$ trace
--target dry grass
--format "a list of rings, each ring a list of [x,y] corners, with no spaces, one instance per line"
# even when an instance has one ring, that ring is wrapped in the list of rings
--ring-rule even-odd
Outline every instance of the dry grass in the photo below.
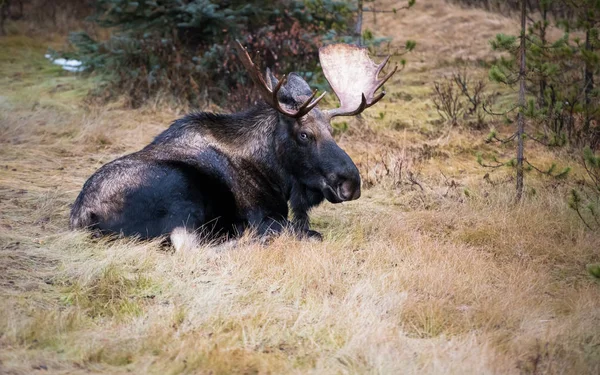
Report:
[[[476,152],[510,158],[513,149],[484,144],[485,135],[440,126],[423,87],[444,65],[427,54],[428,65],[409,67],[388,91],[401,93],[365,115],[362,121],[353,120],[339,138],[361,169],[364,181],[369,185],[360,200],[340,205],[325,204],[313,213],[314,225],[326,235],[323,243],[297,241],[286,235],[265,246],[246,238],[219,248],[193,244],[176,253],[155,243],[126,240],[92,240],[83,233],[66,231],[69,207],[87,177],[102,164],[141,147],[179,115],[178,110],[147,108],[135,111],[83,105],[83,92],[95,82],[59,72],[39,58],[46,44],[13,35],[0,42],[0,121],[0,373],[16,374],[141,373],[550,373],[597,374],[600,370],[600,284],[586,273],[585,264],[600,261],[600,234],[589,232],[566,205],[567,184],[528,174],[526,201],[515,206],[510,169],[486,171],[476,164]],[[403,17],[396,30],[421,42],[423,55],[445,47],[438,28],[461,35],[467,23],[483,28],[510,28],[511,21],[479,11],[462,9],[434,0],[419,3],[414,19]],[[573,162],[569,157],[529,144],[528,157],[545,166],[557,159],[565,165]],[[477,57],[487,35],[483,35],[464,48],[464,55]]]

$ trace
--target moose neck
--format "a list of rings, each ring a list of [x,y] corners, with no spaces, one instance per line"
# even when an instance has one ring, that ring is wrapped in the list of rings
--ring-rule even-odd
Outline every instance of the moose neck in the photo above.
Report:
[[[238,165],[237,159],[242,166],[247,162],[256,167],[274,184],[278,185],[281,192],[288,197],[290,190],[290,181],[288,168],[286,160],[289,156],[289,140],[287,119],[277,111],[265,103],[260,103],[245,111],[231,114],[216,114],[204,112],[191,115],[185,123],[187,128],[196,133],[203,139],[224,152]]]
[[[273,136],[277,127],[278,117],[277,112],[265,104],[261,103],[252,107],[245,111],[226,115],[210,115],[214,117],[209,121],[202,121],[202,126],[208,133],[222,147],[227,149],[230,154],[239,156],[248,159],[257,160],[268,156],[273,152],[272,148]]]
[[[227,115],[217,115],[225,117],[224,121],[211,121],[203,122],[205,127],[220,147],[226,149],[228,154],[252,161],[273,178],[278,178],[285,179],[283,175],[283,159],[285,155],[280,144],[285,137],[287,133],[279,112],[265,103],[260,103],[245,111]]]

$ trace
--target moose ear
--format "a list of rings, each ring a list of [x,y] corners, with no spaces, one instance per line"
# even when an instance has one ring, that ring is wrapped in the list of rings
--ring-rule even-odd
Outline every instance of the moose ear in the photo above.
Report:
[[[269,68],[268,69],[267,67],[265,77],[266,75],[266,80],[267,84],[271,87],[268,87],[272,90],[276,87],[279,82],[275,76],[274,76]]]

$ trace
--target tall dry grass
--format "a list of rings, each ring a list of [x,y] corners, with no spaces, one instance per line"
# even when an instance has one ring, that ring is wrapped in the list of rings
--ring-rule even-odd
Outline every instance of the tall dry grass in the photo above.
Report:
[[[323,242],[298,241],[287,234],[266,245],[249,238],[217,247],[191,243],[177,251],[154,242],[141,242],[129,239],[92,239],[84,233],[67,231],[68,210],[84,181],[99,166],[119,156],[142,147],[181,113],[176,109],[122,110],[117,103],[103,108],[84,104],[85,88],[94,84],[93,79],[78,78],[50,67],[40,56],[45,48],[39,40],[14,36],[0,40],[0,83],[5,89],[0,96],[0,373],[22,374],[137,373],[464,373],[597,374],[600,370],[600,284],[585,272],[585,264],[600,261],[600,234],[588,231],[566,204],[568,181],[553,181],[531,173],[527,177],[527,195],[522,204],[515,205],[511,169],[485,170],[476,163],[476,152],[510,158],[511,147],[484,144],[485,134],[441,126],[423,87],[430,74],[437,74],[445,63],[431,54],[396,79],[380,107],[367,112],[361,120],[351,120],[337,138],[359,166],[364,181],[370,181],[360,200],[339,205],[324,204],[312,213],[314,226],[326,236]],[[426,28],[441,12],[449,34],[466,26],[445,19],[463,19],[479,28],[510,27],[512,21],[433,1],[419,3],[414,20],[403,18],[397,35],[422,28],[421,44],[447,48],[437,33],[426,35]],[[527,156],[542,166],[556,160],[570,165],[570,155],[530,146]],[[478,57],[481,36],[463,53]]]

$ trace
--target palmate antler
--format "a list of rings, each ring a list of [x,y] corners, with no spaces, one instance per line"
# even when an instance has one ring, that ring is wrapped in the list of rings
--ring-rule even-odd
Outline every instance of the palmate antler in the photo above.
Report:
[[[324,111],[329,118],[336,116],[350,116],[358,114],[379,101],[385,94],[385,90],[375,96],[375,92],[396,72],[397,66],[382,79],[376,78],[389,60],[389,55],[381,64],[377,65],[369,58],[367,49],[347,44],[334,44],[319,48],[319,56],[321,65],[326,78],[340,101],[340,108]]]
[[[285,76],[278,82],[277,86],[273,89],[270,83],[266,81],[259,70],[252,61],[246,50],[237,39],[236,42],[236,47],[240,58],[255,84],[258,88],[263,99],[272,107],[284,115],[294,118],[299,118],[305,115],[312,110],[325,95],[326,91],[317,98],[314,99],[317,93],[317,89],[296,111],[291,111],[283,107],[279,101],[277,96],[280,89],[286,80]]]

